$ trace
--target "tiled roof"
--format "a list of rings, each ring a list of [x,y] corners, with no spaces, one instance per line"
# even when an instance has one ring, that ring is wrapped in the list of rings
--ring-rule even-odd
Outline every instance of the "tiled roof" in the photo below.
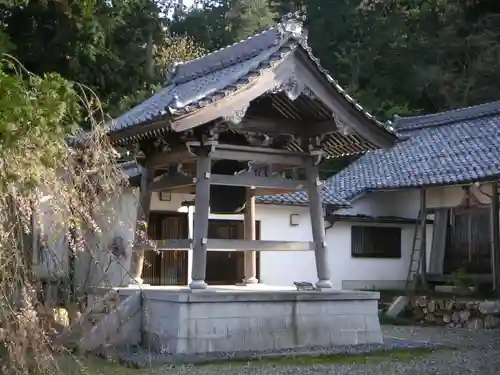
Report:
[[[293,47],[293,35],[284,35],[281,27],[277,25],[249,38],[191,61],[176,64],[170,73],[164,88],[144,102],[131,109],[114,120],[110,130],[115,132],[165,116],[173,116],[189,112],[221,99],[259,76],[261,70],[269,67],[271,63],[282,59]]]
[[[122,168],[124,173],[130,178],[139,177],[141,174],[141,168],[134,160],[130,161],[129,161],[121,163],[120,165]]]
[[[402,118],[398,118],[394,124],[397,133],[402,140],[389,150],[369,151],[355,162],[325,182],[323,189],[323,199],[325,204],[348,205],[356,198],[369,191],[439,185],[449,185],[490,179],[500,177],[500,101],[431,115]],[[307,204],[307,194],[302,192],[261,197],[266,203],[283,204]]]
[[[477,118],[485,117],[500,114],[500,101],[469,107],[428,115],[409,117],[397,117],[395,123],[396,131],[402,135],[413,130],[417,130],[426,127],[435,126],[443,124],[450,124],[454,122],[465,121],[470,121]]]
[[[273,204],[280,205],[295,205],[302,206],[308,204],[308,195],[307,191],[296,191],[298,192],[280,194],[276,195],[269,195],[256,197],[256,202],[261,203]],[[321,190],[321,193],[323,204],[339,206],[343,206],[347,205],[345,201],[336,197],[334,193],[330,188],[327,181],[325,181]]]
[[[399,135],[408,139],[399,143],[389,150],[379,150],[367,153],[350,166],[328,180],[329,190],[336,199],[348,203],[367,191],[438,185],[449,185],[484,180],[500,176],[500,101],[484,105],[432,115],[403,119],[396,122],[396,128]]]
[[[302,26],[302,18],[296,14],[290,14],[280,23],[260,33],[220,50],[213,52],[195,60],[177,64],[170,73],[165,85],[161,90],[144,102],[136,106],[113,121],[110,128],[110,133],[116,133],[130,128],[137,125],[141,126],[162,119],[182,115],[224,98],[248,84],[260,76],[266,69],[270,68],[298,49],[304,50],[326,79],[354,110],[363,114],[369,121],[391,133],[393,129],[385,124],[379,122],[351,97],[341,87],[319,64],[319,60],[312,55],[311,49],[307,43],[306,33]],[[158,134],[166,130],[163,128],[147,130],[147,134]],[[141,137],[136,135],[131,138]]]
[[[405,139],[388,150],[378,150],[368,152],[351,165],[323,183],[322,196],[324,204],[341,205],[348,205],[356,198],[369,191],[438,185],[449,185],[483,180],[500,177],[500,101],[493,103],[430,115],[397,119],[395,125],[398,135]],[[305,205],[308,201],[307,192],[301,192],[257,197],[259,203],[297,205]]]

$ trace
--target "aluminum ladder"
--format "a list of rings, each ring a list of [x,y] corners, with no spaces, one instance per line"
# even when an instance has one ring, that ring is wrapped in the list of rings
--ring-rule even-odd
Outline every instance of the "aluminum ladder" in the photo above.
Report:
[[[427,217],[426,213],[421,210],[419,210],[418,218],[415,227],[414,235],[412,245],[412,249],[405,286],[405,290],[409,292],[413,291],[416,289],[421,273],[421,269],[422,261],[423,257],[422,246],[424,235],[424,231],[426,228],[426,221]]]

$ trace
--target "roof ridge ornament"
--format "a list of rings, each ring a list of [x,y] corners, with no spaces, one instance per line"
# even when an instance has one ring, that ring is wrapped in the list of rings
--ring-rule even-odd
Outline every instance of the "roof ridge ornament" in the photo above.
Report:
[[[175,115],[180,110],[185,107],[185,104],[181,101],[179,96],[177,95],[173,95],[173,97],[170,103],[166,106],[166,110],[172,115]]]
[[[278,29],[283,38],[290,37],[290,36],[298,40],[307,40],[307,33],[304,27],[303,23],[307,17],[298,11],[297,12],[285,14],[278,25]]]
[[[184,61],[173,61],[169,66],[167,69],[166,75],[164,81],[164,85],[166,85],[170,84],[170,83],[175,76],[177,72],[178,68],[183,62]]]
[[[305,21],[306,21],[307,18],[303,11],[298,10],[298,11],[286,13],[281,18],[280,23],[284,23],[291,20],[295,20],[301,22],[301,23]]]

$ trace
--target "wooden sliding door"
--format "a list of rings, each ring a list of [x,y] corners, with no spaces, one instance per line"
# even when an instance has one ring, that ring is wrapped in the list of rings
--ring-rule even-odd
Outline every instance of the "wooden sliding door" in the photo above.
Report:
[[[187,285],[187,251],[146,251],[143,273],[143,277],[144,283],[152,285]],[[148,230],[150,238],[155,240],[188,238],[188,226],[187,215],[183,214],[167,212],[151,212],[149,220],[149,225]]]

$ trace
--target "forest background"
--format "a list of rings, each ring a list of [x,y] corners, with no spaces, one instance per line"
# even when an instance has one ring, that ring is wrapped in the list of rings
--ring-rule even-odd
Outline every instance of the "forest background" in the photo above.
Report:
[[[107,114],[115,116],[141,101],[160,87],[172,63],[194,58],[242,39],[273,25],[287,12],[299,10],[305,13],[309,42],[321,63],[353,97],[381,120],[390,120],[396,114],[401,116],[431,113],[500,99],[500,2],[496,0],[197,0],[188,2],[168,0],[0,0],[0,51],[16,58],[27,70],[47,79],[62,79],[83,84],[95,92]],[[348,161],[328,162],[323,166],[323,178],[332,175]],[[1,72],[6,77],[25,80],[4,63]],[[7,87],[3,87],[2,96],[8,95]]]
[[[169,0],[0,0],[0,374],[11,368],[25,368],[24,361],[47,367],[47,335],[41,318],[37,319],[29,241],[24,237],[38,226],[33,219],[41,201],[50,200],[51,212],[60,213],[54,223],[65,228],[69,251],[68,281],[74,277],[74,260],[82,251],[95,259],[96,248],[108,248],[109,240],[105,235],[115,214],[106,209],[106,203],[119,196],[124,177],[117,166],[117,158],[102,129],[107,118],[116,116],[145,99],[161,87],[173,63],[191,59],[238,41],[275,24],[286,13],[300,11],[305,13],[309,42],[321,63],[357,101],[384,122],[395,116],[418,115],[500,100],[500,0],[192,0],[188,2]],[[353,158],[323,161],[321,177],[326,178],[348,164]],[[84,127],[88,131],[84,148],[72,147],[67,140]],[[77,293],[72,292],[70,304],[76,304]],[[40,187],[53,194],[39,196]]]

